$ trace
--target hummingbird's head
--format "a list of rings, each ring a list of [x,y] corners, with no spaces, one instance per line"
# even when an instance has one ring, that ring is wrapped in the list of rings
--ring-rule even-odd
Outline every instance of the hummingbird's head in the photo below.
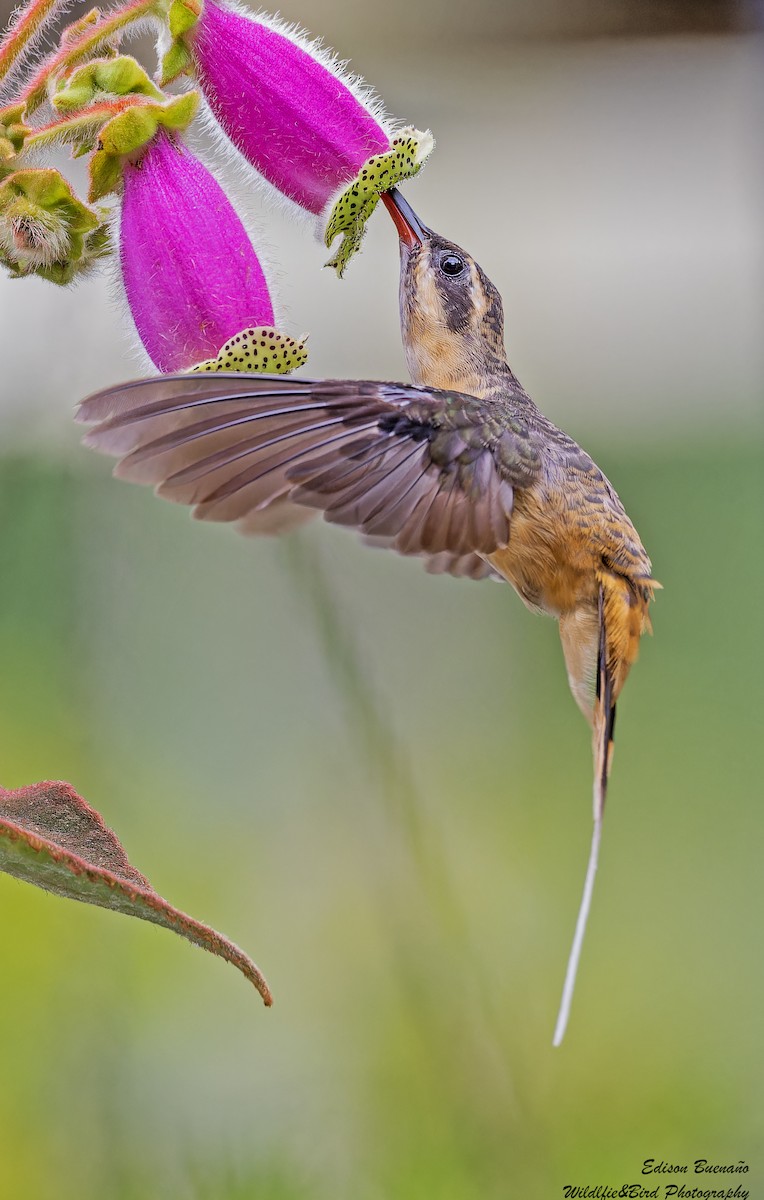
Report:
[[[397,190],[393,189],[381,196],[398,230],[401,251],[400,312],[403,343],[410,372],[414,382],[466,390],[475,376],[482,378],[507,369],[503,335],[503,307],[500,294],[469,253],[424,226]]]

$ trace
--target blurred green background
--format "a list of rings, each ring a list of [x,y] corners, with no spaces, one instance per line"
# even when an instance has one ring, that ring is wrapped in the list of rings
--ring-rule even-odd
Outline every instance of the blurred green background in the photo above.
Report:
[[[555,626],[528,614],[509,588],[426,576],[419,564],[363,549],[352,536],[317,523],[287,542],[246,541],[109,478],[109,464],[81,450],[70,410],[87,391],[141,371],[108,279],[61,294],[45,283],[0,281],[0,662],[0,780],[9,788],[48,778],[69,779],[120,835],[133,861],[171,901],[226,932],[254,955],[276,994],[270,1012],[236,973],[155,927],[59,900],[0,876],[0,1197],[226,1200],[556,1198],[565,1184],[658,1183],[639,1174],[643,1159],[749,1161],[750,1174],[731,1177],[757,1197],[764,1184],[761,751],[763,551],[760,172],[761,52],[754,5],[490,5],[423,10],[408,25],[402,5],[380,13],[327,1],[283,9],[325,36],[379,87],[394,113],[437,132],[438,153],[407,193],[427,223],[471,249],[505,295],[510,362],[544,411],[584,443],[616,485],[666,587],[623,699],[600,873],[570,1028],[561,1050],[550,1042],[589,847],[591,769],[588,732],[568,693]],[[405,378],[397,328],[397,253],[393,230],[381,215],[342,285],[320,270],[322,247],[238,184],[247,212],[267,223],[290,332],[311,329],[312,372]]]

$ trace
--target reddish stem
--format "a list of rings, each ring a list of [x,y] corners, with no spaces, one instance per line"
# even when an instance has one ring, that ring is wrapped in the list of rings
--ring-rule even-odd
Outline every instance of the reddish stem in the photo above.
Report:
[[[27,6],[19,11],[6,34],[0,43],[0,83],[4,80],[23,56],[30,44],[62,4],[64,0],[32,0]]]
[[[68,115],[64,118],[34,129],[33,133],[26,140],[25,147],[34,147],[57,141],[67,141],[79,130],[99,129],[116,115],[132,106],[149,104],[145,96],[129,95],[118,99],[91,106],[81,113],[74,115]]]

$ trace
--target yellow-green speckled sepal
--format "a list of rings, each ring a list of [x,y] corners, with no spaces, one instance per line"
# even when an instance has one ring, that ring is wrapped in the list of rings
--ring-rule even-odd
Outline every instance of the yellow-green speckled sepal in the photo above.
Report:
[[[297,340],[279,333],[273,327],[258,327],[243,330],[225,343],[216,358],[205,361],[191,368],[191,372],[226,372],[286,374],[302,366],[307,361],[308,355],[304,340]]]
[[[355,180],[338,198],[331,211],[325,233],[325,245],[330,248],[337,236],[342,235],[342,240],[337,251],[325,266],[334,268],[341,278],[350,259],[360,247],[367,222],[378,202],[379,195],[393,187],[402,180],[416,175],[434,147],[434,141],[430,132],[405,129],[392,141],[390,150],[373,156],[365,163]]]

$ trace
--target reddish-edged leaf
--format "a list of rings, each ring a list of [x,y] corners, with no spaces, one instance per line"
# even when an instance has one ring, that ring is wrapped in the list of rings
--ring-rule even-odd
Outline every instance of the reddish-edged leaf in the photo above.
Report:
[[[59,895],[114,910],[164,926],[236,966],[256,987],[266,1005],[273,1003],[270,990],[258,967],[241,949],[220,934],[170,905],[152,889],[145,877],[131,865],[120,842],[98,814],[67,782],[43,782],[13,791],[0,788],[0,871]]]

